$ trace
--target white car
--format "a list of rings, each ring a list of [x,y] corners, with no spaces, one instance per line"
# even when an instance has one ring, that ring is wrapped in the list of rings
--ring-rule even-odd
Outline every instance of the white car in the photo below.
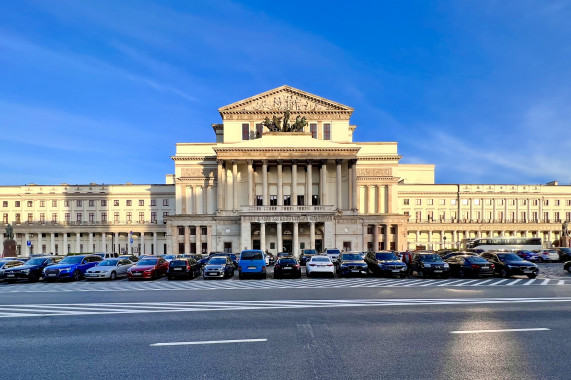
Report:
[[[306,264],[306,269],[307,277],[310,277],[316,274],[325,274],[334,277],[335,267],[331,259],[328,256],[316,255],[311,257],[311,258]]]
[[[338,258],[341,253],[341,252],[339,249],[335,248],[331,249],[326,249],[325,254],[330,258],[333,263],[336,263],[338,260]]]
[[[87,280],[100,279],[107,279],[114,280],[118,277],[127,276],[127,270],[135,264],[127,259],[114,258],[116,259],[107,259],[102,261],[97,265],[91,268],[87,269],[84,276]]]
[[[537,261],[541,263],[542,262],[546,262],[550,261],[554,262],[558,262],[560,258],[558,253],[557,250],[553,249],[543,249],[538,252],[538,256]]]

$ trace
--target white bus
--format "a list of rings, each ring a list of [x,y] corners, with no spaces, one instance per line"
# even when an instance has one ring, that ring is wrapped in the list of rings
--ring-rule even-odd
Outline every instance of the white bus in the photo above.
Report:
[[[482,252],[494,250],[538,250],[542,249],[542,238],[527,238],[491,237],[486,238],[477,238],[467,242],[465,247],[468,249],[475,252]]]

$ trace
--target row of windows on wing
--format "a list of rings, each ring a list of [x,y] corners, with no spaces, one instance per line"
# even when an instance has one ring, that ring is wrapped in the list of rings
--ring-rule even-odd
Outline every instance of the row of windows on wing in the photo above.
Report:
[[[468,211],[463,211],[461,214],[461,220],[466,221],[486,221],[490,222],[494,221],[505,222],[503,221],[518,222],[553,222],[558,223],[563,222],[560,211],[551,213],[547,211],[543,212],[539,220],[540,213],[536,211],[529,213],[522,211],[518,216],[514,210],[506,213],[503,211],[497,211],[495,215],[490,211],[486,211],[483,218],[481,211],[475,211],[471,213]],[[433,210],[424,212],[416,210],[415,215],[416,222],[420,222],[425,220],[429,222],[438,220],[438,221],[442,222],[450,220],[453,221],[458,220],[456,211],[447,212],[443,211],[438,212],[438,219],[435,219]],[[565,221],[571,221],[571,212],[565,212]],[[410,215],[409,211],[404,211],[404,215]]]
[[[264,125],[260,123],[256,123],[254,131],[250,130],[250,123],[242,123],[242,140],[249,140],[258,138],[262,137],[264,130]],[[331,123],[324,123],[322,126],[322,132],[323,140],[331,140]],[[304,127],[304,132],[308,128],[312,135],[312,138],[317,139],[318,137],[318,123],[309,123],[308,127]]]
[[[518,199],[505,199],[507,200],[501,199],[495,199],[497,205],[503,206],[507,202],[508,205],[516,206]],[[470,199],[472,200],[472,205],[481,205],[481,198],[473,198],[468,199],[464,198],[466,199],[461,199],[461,205],[470,205]],[[489,206],[493,205],[494,199],[485,199],[484,204]],[[414,199],[414,205],[423,205],[423,199]],[[531,199],[531,205],[535,206],[539,206],[539,199]],[[528,205],[528,199],[520,199],[519,204],[524,206]],[[557,206],[561,206],[561,200],[552,200],[552,205]],[[434,205],[434,199],[424,199],[427,205]],[[438,205],[446,205],[446,199],[438,199]],[[458,200],[456,199],[450,199],[450,205],[458,205]],[[544,206],[550,206],[550,200],[544,198],[543,203]],[[403,205],[410,205],[410,199],[406,198],[403,201]],[[565,200],[566,206],[571,206],[571,200]]]
[[[89,207],[95,207],[96,200],[88,200],[87,203]],[[108,200],[100,200],[100,206],[105,208],[108,204]],[[83,200],[75,200],[76,207],[83,207]],[[157,199],[150,199],[150,206],[157,206]],[[46,200],[39,200],[39,207],[46,207]],[[63,200],[64,207],[69,207],[72,201],[68,200]],[[133,201],[131,200],[125,200],[125,206],[133,206]],[[162,202],[163,206],[169,206],[169,199],[163,199]],[[51,203],[52,207],[58,207],[58,200],[52,200]],[[26,201],[27,207],[34,207],[34,201]],[[120,200],[113,200],[113,206],[120,206]],[[145,200],[138,200],[138,206],[145,206]],[[21,207],[21,201],[14,201],[14,207]],[[2,201],[2,207],[9,207],[8,201]]]
[[[91,211],[88,215],[88,219],[91,224],[99,221],[106,224],[108,221],[108,216],[106,212],[100,212],[100,220],[96,220],[96,213]],[[146,212],[138,212],[138,223],[146,223]],[[126,212],[124,221],[127,223],[133,223],[133,212]],[[79,223],[83,223],[83,212],[79,212],[75,214],[75,222]],[[157,212],[150,212],[150,223],[157,223]],[[113,217],[113,222],[118,223],[122,222],[119,212],[114,212]],[[27,213],[27,223],[35,223],[34,213]],[[59,223],[59,213],[52,213],[51,223]],[[46,213],[40,213],[38,222],[44,224],[46,223]],[[13,224],[22,224],[20,213],[16,213]],[[64,213],[64,221],[69,224],[72,220],[71,213]],[[3,213],[3,224],[9,224],[9,213]],[[162,212],[163,220],[169,216],[169,212]]]
[[[268,198],[270,206],[278,206],[277,199],[277,195],[269,195]],[[292,205],[291,195],[283,195],[283,205],[288,206]],[[320,205],[320,199],[318,195],[312,195],[311,200],[311,205]],[[257,206],[263,206],[263,195],[256,195],[255,201]],[[297,195],[297,205],[305,205],[305,195]]]
[[[189,235],[193,236],[197,235],[197,228],[196,226],[189,226]],[[185,228],[187,227],[182,226],[178,226],[178,235],[183,236],[185,235]],[[199,227],[200,229],[201,235],[207,235],[207,227],[205,226],[201,226]]]

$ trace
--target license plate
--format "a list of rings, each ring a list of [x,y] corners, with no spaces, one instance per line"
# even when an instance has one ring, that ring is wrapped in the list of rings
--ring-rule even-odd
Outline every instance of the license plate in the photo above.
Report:
[[[352,269],[351,272],[360,272],[360,270],[358,269]]]
[[[54,274],[47,274],[48,277],[55,277],[58,275]]]
[[[174,268],[175,271],[182,271],[182,268]]]
[[[252,270],[255,270],[257,268],[255,266],[251,266],[246,269]]]
[[[487,266],[482,266],[481,269],[489,269],[489,267]]]
[[[95,277],[98,275],[94,274],[86,273],[85,276],[88,277]]]
[[[218,272],[209,272],[206,274],[211,275],[218,275]]]
[[[291,267],[284,267],[283,270],[290,270],[293,268]]]
[[[439,273],[443,271],[441,270],[434,270],[435,273]]]
[[[143,274],[139,272],[135,272],[133,273],[132,274],[132,275],[136,276],[140,276]]]
[[[393,269],[392,272],[395,273],[400,272],[400,270],[398,269]]]
[[[13,274],[7,274],[6,277],[10,277],[11,278],[16,276]]]

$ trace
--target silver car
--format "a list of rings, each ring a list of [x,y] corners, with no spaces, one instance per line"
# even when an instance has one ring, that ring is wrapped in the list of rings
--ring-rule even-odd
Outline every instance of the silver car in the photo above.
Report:
[[[85,277],[87,280],[102,279],[107,279],[114,280],[118,277],[125,276],[127,275],[127,270],[135,264],[127,259],[115,258],[113,259],[108,259],[101,261],[98,265],[88,269],[85,273]]]

